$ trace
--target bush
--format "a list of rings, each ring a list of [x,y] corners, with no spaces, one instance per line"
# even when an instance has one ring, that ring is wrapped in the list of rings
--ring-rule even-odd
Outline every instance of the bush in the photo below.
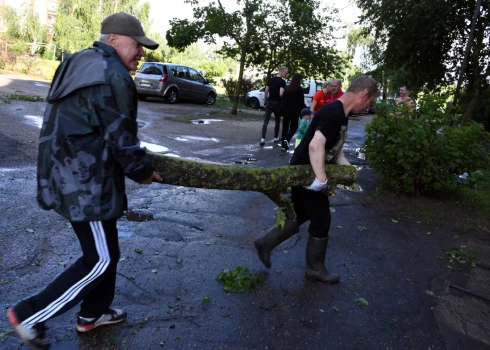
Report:
[[[243,77],[242,82],[240,89],[240,100],[243,100],[248,92],[260,88],[264,83],[259,79],[254,79],[247,77]],[[237,84],[237,80],[232,78],[226,79],[222,79],[223,87],[224,85],[226,95],[233,101],[235,91]]]
[[[377,105],[377,115],[366,129],[367,137],[364,144],[364,152],[373,168],[381,175],[383,183],[397,192],[420,194],[424,192],[456,188],[455,176],[467,172],[471,174],[485,168],[489,160],[490,137],[481,124],[475,123],[462,127],[455,125],[454,120],[443,110],[444,102],[439,99],[429,97],[420,101],[419,112],[415,111],[401,119],[400,108],[383,105]]]

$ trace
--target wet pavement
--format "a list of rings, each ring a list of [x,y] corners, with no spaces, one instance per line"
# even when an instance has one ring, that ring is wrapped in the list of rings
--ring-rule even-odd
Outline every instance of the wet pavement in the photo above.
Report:
[[[326,285],[304,279],[307,225],[303,225],[299,233],[275,249],[270,270],[260,264],[252,243],[275,223],[275,204],[263,194],[251,192],[196,189],[156,184],[141,186],[128,181],[129,213],[118,221],[121,257],[114,305],[124,307],[130,316],[125,323],[82,334],[75,332],[76,308],[48,322],[49,332],[55,349],[467,349],[484,349],[490,346],[489,326],[477,320],[488,319],[489,309],[473,300],[457,304],[461,298],[447,293],[447,285],[452,277],[448,268],[434,257],[441,254],[440,237],[427,235],[427,227],[412,221],[378,216],[364,199],[365,194],[376,187],[375,175],[358,150],[363,142],[364,128],[373,116],[364,116],[350,120],[346,156],[359,170],[358,186],[362,191],[339,190],[331,202],[333,214],[327,268],[342,275],[339,285]],[[8,105],[0,104],[0,122],[10,127],[2,129],[0,164],[0,197],[2,238],[0,242],[0,307],[5,309],[22,298],[37,292],[80,255],[78,242],[67,222],[54,213],[40,210],[35,201],[36,156],[39,121],[44,104],[13,102]],[[284,152],[269,140],[264,148],[258,145],[262,121],[237,117],[216,118],[224,121],[205,123],[181,123],[164,119],[166,115],[188,115],[195,112],[198,120],[203,120],[208,107],[186,104],[179,107],[153,102],[140,104],[140,137],[148,146],[168,155],[246,166],[287,166],[291,154]],[[265,274],[265,281],[251,292],[240,294],[226,294],[217,278],[219,271],[246,266],[253,272]],[[4,318],[0,318],[0,349],[25,349]],[[472,311],[474,322],[459,319],[463,306]],[[359,297],[369,302],[366,308],[359,307]],[[272,138],[273,121],[269,126],[268,139]]]

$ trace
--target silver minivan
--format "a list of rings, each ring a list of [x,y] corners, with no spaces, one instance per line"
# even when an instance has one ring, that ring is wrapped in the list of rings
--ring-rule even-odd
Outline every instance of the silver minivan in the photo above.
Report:
[[[190,100],[203,102],[209,105],[214,105],[217,95],[215,88],[194,69],[190,67],[178,64],[154,62],[145,62],[136,74],[134,79],[139,99],[144,100],[150,96],[158,96],[163,97],[168,103],[175,103],[181,100]]]

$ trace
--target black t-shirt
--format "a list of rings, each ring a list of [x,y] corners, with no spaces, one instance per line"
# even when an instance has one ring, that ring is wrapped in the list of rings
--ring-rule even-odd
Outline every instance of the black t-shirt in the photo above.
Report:
[[[307,131],[300,144],[295,150],[292,158],[290,162],[291,165],[303,165],[310,164],[309,151],[309,145],[314,136],[315,132],[318,130],[325,136],[326,140],[325,148],[327,157],[330,158],[335,158],[342,147],[345,140],[347,130],[348,120],[345,114],[342,102],[338,100],[321,107],[315,114]]]
[[[266,86],[269,86],[269,95],[266,100],[273,101],[281,101],[280,90],[281,87],[285,89],[286,88],[286,84],[285,80],[280,77],[275,76],[277,77],[270,78]]]

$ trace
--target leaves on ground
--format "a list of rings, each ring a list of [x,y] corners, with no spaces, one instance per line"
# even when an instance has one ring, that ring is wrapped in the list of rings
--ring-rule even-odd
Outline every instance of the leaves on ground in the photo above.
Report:
[[[337,306],[333,306],[332,309],[336,312],[340,311],[339,310]]]
[[[137,254],[142,254],[143,253],[143,249],[138,248],[134,248],[134,252],[139,253]]]
[[[211,302],[211,298],[209,297],[204,297],[202,300],[203,303],[210,303]]]
[[[478,259],[476,255],[476,254],[462,250],[466,247],[464,246],[459,247],[461,248],[455,248],[450,251],[446,251],[443,249],[441,250],[445,251],[445,254],[449,256],[449,263],[456,264],[468,264],[474,267],[475,265],[474,260]]]
[[[366,309],[369,304],[367,300],[366,299],[359,297],[361,298],[358,298],[354,299],[354,302],[362,309]]]
[[[358,226],[358,230],[361,231],[366,231],[367,230],[367,226]]]
[[[228,292],[242,293],[247,292],[254,288],[257,284],[263,282],[264,279],[262,275],[258,274],[252,274],[247,267],[236,266],[234,270],[224,270],[218,274],[217,279],[223,282],[223,291]]]

